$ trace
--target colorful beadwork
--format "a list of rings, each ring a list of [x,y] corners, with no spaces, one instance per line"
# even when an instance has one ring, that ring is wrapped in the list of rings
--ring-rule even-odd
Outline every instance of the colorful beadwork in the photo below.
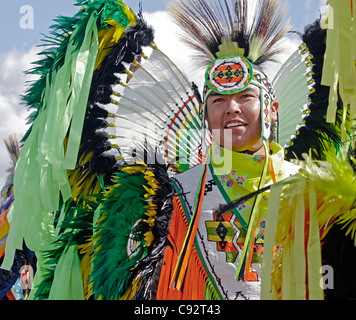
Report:
[[[250,83],[252,79],[253,73],[253,69],[251,63],[247,59],[237,55],[232,55],[230,56],[225,56],[215,60],[208,68],[206,74],[206,82],[209,87],[214,91],[223,94],[231,94],[239,92],[244,90]]]

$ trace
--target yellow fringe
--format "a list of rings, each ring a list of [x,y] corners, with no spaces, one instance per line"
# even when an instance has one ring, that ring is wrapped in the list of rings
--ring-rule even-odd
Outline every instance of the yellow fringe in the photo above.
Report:
[[[325,58],[322,80],[322,84],[330,87],[329,105],[327,115],[327,122],[334,123],[336,118],[337,102],[338,89],[343,102],[345,115],[348,109],[351,114],[351,119],[356,119],[356,44],[356,28],[353,10],[355,10],[356,0],[328,0],[329,9],[327,23],[327,38]],[[347,141],[346,128],[346,117],[341,128],[344,141]],[[353,144],[355,143],[353,136]]]

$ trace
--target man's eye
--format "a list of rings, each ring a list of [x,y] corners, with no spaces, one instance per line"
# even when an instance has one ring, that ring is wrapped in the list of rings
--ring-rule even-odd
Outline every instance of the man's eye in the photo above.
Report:
[[[253,98],[255,97],[251,94],[245,94],[240,97],[242,98]]]
[[[223,99],[221,98],[217,98],[213,100],[213,103],[218,103],[223,101]]]

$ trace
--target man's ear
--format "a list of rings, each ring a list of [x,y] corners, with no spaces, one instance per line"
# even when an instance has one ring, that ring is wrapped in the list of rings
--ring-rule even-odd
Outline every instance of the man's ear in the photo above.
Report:
[[[271,111],[271,118],[272,122],[273,122],[277,121],[278,117],[279,102],[278,101],[274,101],[272,102]]]

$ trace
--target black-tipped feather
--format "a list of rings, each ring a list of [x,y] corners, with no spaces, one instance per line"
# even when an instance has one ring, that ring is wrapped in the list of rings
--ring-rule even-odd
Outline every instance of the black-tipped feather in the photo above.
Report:
[[[174,20],[184,33],[181,38],[187,45],[197,52],[194,57],[199,67],[206,67],[216,58],[223,40],[225,38],[237,43],[239,48],[246,50],[243,55],[257,65],[276,58],[276,54],[280,53],[280,50],[274,46],[285,36],[289,29],[289,24],[286,18],[287,7],[279,1],[273,0],[258,0],[255,6],[251,6],[251,3],[246,0],[234,1],[220,0],[216,1],[208,0],[175,0],[169,5],[169,9]],[[235,53],[239,52],[229,52],[229,54]]]
[[[20,149],[19,142],[16,136],[10,135],[7,140],[4,140],[5,145],[10,157],[11,162],[11,166],[8,168],[7,172],[10,174],[14,174],[15,167],[20,154]]]
[[[325,42],[326,36],[326,30],[321,29],[319,20],[317,20],[306,28],[303,36],[303,40],[313,56],[312,60],[313,64],[313,78],[315,82],[314,88],[315,92],[310,95],[311,102],[309,108],[311,112],[305,118],[305,124],[299,130],[299,134],[291,140],[291,145],[286,148],[286,159],[290,160],[295,158],[302,159],[302,154],[307,153],[311,150],[314,159],[325,160],[325,151],[333,146],[337,150],[341,143],[341,139],[340,126],[342,122],[343,112],[343,105],[339,96],[337,119],[334,125],[326,122],[326,116],[329,100],[330,87],[321,85],[322,72],[323,70],[324,56],[326,48]]]
[[[161,156],[159,152],[146,144],[146,147],[137,147],[140,149],[144,148],[145,158],[149,159],[156,158],[155,163],[148,168],[154,173],[160,187],[156,192],[154,200],[158,207],[158,214],[152,231],[155,239],[152,251],[144,258],[138,261],[138,263],[135,267],[134,272],[139,276],[142,281],[141,286],[135,295],[134,300],[152,300],[156,299],[156,296],[162,261],[166,247],[170,245],[168,238],[169,226],[173,209],[173,201],[174,191],[167,172],[168,168],[164,163],[163,159],[157,159]]]
[[[98,175],[103,175],[106,182],[110,181],[112,173],[116,171],[117,167],[117,161],[115,155],[106,152],[111,149],[111,143],[106,132],[101,129],[107,128],[109,123],[107,120],[109,112],[99,105],[105,105],[110,103],[113,86],[120,82],[120,75],[126,76],[127,65],[133,62],[136,57],[142,53],[142,47],[149,45],[153,40],[153,29],[147,25],[140,13],[137,18],[137,24],[126,32],[125,35],[116,45],[112,47],[99,68],[94,72],[82,136],[81,145],[79,152],[77,168],[77,172],[82,174],[77,175],[77,181],[80,181],[85,174],[87,181],[91,181],[90,177],[94,177]],[[97,185],[93,181],[93,186]]]

